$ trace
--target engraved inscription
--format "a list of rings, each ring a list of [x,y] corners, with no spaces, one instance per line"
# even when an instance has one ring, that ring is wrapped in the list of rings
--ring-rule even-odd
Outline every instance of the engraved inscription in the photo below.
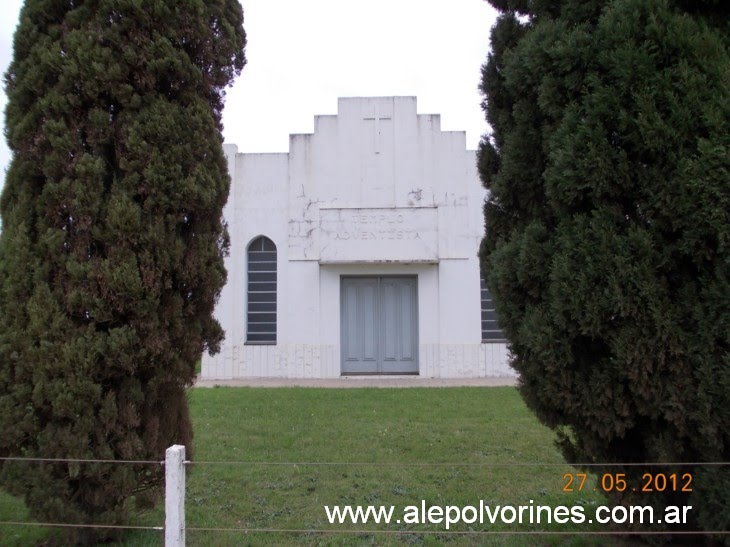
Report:
[[[357,212],[359,213],[345,213],[341,217],[334,235],[334,239],[339,240],[422,240],[420,232],[405,226],[404,214],[388,214],[382,213],[368,214]]]
[[[334,239],[341,240],[417,240],[422,238],[417,231],[411,230],[379,230],[377,231],[347,231],[337,232]]]
[[[438,220],[436,208],[369,208],[333,209],[320,209],[320,260],[324,262],[390,261],[435,260],[438,256]]]

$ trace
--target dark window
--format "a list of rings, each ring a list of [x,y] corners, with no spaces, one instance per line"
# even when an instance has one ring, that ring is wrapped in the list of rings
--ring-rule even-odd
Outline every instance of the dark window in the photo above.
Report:
[[[483,276],[480,276],[481,292],[481,320],[482,342],[505,342],[505,337],[499,325],[497,316],[491,294],[486,285]]]
[[[252,241],[248,249],[247,332],[247,343],[276,343],[277,270],[277,254],[275,244],[268,238],[261,236]]]

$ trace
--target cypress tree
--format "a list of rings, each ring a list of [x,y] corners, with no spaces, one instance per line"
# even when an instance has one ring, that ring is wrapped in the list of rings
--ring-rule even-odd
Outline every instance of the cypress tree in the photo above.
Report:
[[[729,130],[730,101],[727,8],[723,3],[664,0],[489,0],[502,13],[492,31],[492,51],[482,69],[483,106],[493,131],[480,145],[479,171],[490,194],[485,207],[486,236],[479,252],[513,355],[512,365],[520,374],[520,393],[542,422],[557,431],[557,442],[570,462],[730,462],[730,251]],[[614,502],[656,505],[693,505],[691,525],[707,530],[730,529],[730,467],[642,467],[610,466],[597,472],[626,473],[629,489],[610,493]],[[692,473],[692,492],[640,492],[643,473]]]
[[[224,90],[245,66],[242,9],[236,0],[26,0],[14,38],[14,58],[5,77],[7,96],[6,133],[12,157],[0,203],[3,227],[0,246],[0,456],[160,461],[171,444],[191,445],[192,435],[185,390],[194,380],[194,366],[204,350],[217,351],[224,333],[211,314],[226,277],[223,262],[229,240],[221,216],[230,182],[222,149],[221,122]],[[1,483],[13,494],[21,495],[35,517],[56,522],[120,524],[137,502],[155,492],[163,476],[160,465],[54,464],[6,462],[0,470]],[[98,534],[83,532],[68,540],[98,539]]]

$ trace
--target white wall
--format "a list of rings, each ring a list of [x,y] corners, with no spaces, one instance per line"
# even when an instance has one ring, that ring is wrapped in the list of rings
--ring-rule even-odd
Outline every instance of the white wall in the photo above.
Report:
[[[419,375],[429,377],[512,376],[505,344],[481,344],[478,245],[483,231],[482,206],[485,193],[477,176],[475,152],[465,150],[464,132],[441,132],[439,115],[417,115],[414,97],[339,99],[338,116],[316,116],[314,135],[291,135],[289,154],[238,154],[235,146],[226,145],[233,187],[225,212],[231,238],[231,256],[225,261],[229,274],[216,314],[227,333],[220,355],[203,357],[203,378],[268,377],[338,377],[340,373],[340,277],[346,275],[415,275],[418,280]],[[277,345],[246,345],[246,250],[250,241],[261,234],[273,240],[278,249]]]

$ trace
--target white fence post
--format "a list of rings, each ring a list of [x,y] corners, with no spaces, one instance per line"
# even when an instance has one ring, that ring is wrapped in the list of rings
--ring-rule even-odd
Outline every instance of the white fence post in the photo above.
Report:
[[[173,445],[166,450],[165,467],[165,547],[185,547],[185,470],[184,466],[185,458],[185,445]]]

